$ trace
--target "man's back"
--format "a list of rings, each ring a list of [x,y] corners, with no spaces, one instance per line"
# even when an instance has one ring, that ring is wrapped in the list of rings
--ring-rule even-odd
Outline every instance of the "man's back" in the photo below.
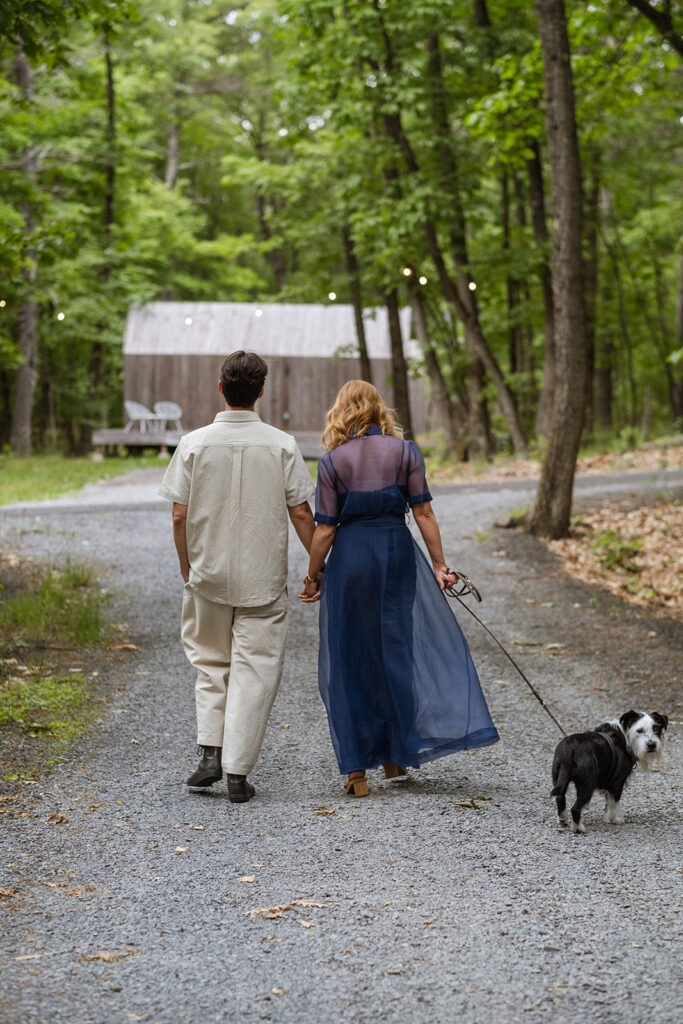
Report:
[[[159,494],[181,505],[187,505],[187,543],[190,566],[190,585],[210,601],[245,607],[269,604],[283,591],[287,577],[288,524],[287,508],[307,501],[313,496],[313,484],[293,437],[262,422],[256,412],[232,409],[218,414],[214,422],[183,437],[163,480]]]

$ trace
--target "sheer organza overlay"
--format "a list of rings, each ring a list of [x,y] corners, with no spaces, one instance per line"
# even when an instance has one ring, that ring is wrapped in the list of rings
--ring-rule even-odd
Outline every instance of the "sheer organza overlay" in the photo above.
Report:
[[[368,435],[350,441],[328,453],[320,462],[316,500],[316,520],[338,526],[322,584],[320,619],[319,689],[327,710],[332,740],[341,772],[373,768],[385,761],[414,766],[459,750],[490,744],[498,739],[465,638],[425,558],[408,529],[405,514],[410,505],[431,500],[421,453],[414,443],[383,436],[379,428],[371,428]]]

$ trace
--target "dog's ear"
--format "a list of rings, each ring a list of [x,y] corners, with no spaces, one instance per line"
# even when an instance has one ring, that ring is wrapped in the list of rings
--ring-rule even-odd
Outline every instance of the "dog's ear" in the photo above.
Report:
[[[642,717],[642,714],[632,709],[620,716],[619,721],[625,732],[639,719]]]
[[[668,723],[668,716],[661,714],[657,712],[651,712],[651,718],[660,726],[662,730],[666,730]]]

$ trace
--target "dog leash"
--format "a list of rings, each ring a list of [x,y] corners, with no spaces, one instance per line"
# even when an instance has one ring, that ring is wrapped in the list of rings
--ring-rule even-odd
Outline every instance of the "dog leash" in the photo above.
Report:
[[[483,628],[503,652],[523,679],[533,694],[564,736],[568,735],[538,692],[514,659],[490,629],[461,598],[472,594],[478,603],[482,603],[482,598],[478,589],[467,575],[457,570],[449,570],[457,575],[459,581],[452,586],[443,588],[447,597],[457,600]],[[456,589],[459,583],[461,584],[460,589]]]

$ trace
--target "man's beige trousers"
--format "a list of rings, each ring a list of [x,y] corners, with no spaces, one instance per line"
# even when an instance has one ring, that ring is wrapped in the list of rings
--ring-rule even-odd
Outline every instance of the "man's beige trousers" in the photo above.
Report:
[[[213,602],[201,597],[191,586],[185,585],[183,599],[181,632],[185,653],[197,672],[195,689],[199,745],[222,747],[222,764],[226,773],[248,775],[258,759],[269,715],[279,686],[283,665],[286,636],[287,602],[286,590],[273,602],[265,606],[241,608]]]

